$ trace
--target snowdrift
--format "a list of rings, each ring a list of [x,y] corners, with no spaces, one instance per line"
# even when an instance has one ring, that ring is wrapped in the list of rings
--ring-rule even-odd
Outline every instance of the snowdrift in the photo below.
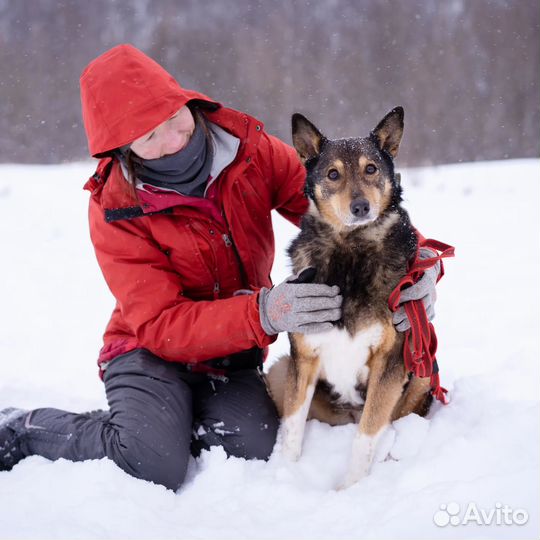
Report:
[[[73,463],[62,460],[54,463],[39,457],[27,458],[10,472],[0,473],[0,538],[268,539],[277,538],[538,538],[539,474],[539,279],[540,273],[539,160],[517,160],[402,170],[406,206],[421,233],[456,246],[456,258],[446,261],[446,275],[439,285],[435,324],[439,340],[438,356],[442,384],[449,389],[450,406],[435,405],[427,419],[411,415],[392,424],[370,476],[347,491],[334,491],[344,474],[355,426],[332,427],[313,421],[308,424],[303,456],[297,464],[284,463],[276,450],[269,463],[228,458],[219,447],[191,462],[186,484],[177,492],[129,477],[108,460]],[[52,406],[77,411],[106,407],[95,361],[113,301],[103,281],[89,241],[86,216],[88,195],[81,186],[94,169],[92,162],[57,166],[0,165],[0,233],[2,240],[0,347],[0,408]],[[277,282],[289,274],[284,251],[296,230],[275,215],[277,255],[273,277]],[[288,348],[286,336],[282,336],[271,349],[269,363]]]

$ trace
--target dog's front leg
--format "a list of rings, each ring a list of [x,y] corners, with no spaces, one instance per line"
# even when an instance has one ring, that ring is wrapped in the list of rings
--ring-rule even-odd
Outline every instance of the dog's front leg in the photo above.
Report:
[[[320,369],[320,361],[318,355],[306,344],[302,335],[294,334],[292,338],[294,345],[291,352],[291,359],[289,364],[283,406],[283,416],[281,428],[282,453],[289,460],[296,461],[300,457],[306,421],[317,382]]]
[[[353,441],[349,468],[341,489],[349,487],[368,474],[374,457],[377,443],[389,425],[392,417],[392,413],[402,393],[403,385],[403,370],[399,368],[390,373],[384,372],[381,368],[375,367],[374,371],[370,376],[366,400],[359,425]]]

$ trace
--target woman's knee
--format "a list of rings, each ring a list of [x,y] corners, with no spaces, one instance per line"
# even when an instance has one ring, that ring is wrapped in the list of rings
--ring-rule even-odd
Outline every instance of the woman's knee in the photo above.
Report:
[[[135,436],[124,437],[116,453],[111,457],[123,470],[134,477],[162,485],[169,489],[176,490],[180,487],[185,478],[190,454],[189,449],[189,444],[171,444],[151,445]]]
[[[188,464],[192,422],[192,397],[190,387],[180,378],[177,366],[160,359],[142,348],[122,358],[113,360],[105,375],[105,382],[110,408],[110,415],[104,435],[107,447],[106,455],[112,459],[124,470],[133,476],[157,483],[176,490],[184,479]]]

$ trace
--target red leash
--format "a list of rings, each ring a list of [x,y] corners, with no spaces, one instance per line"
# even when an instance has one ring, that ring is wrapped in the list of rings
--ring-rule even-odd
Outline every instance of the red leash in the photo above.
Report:
[[[406,330],[403,351],[404,361],[407,372],[411,372],[418,377],[430,377],[431,389],[433,396],[444,404],[448,403],[446,396],[447,390],[440,385],[437,362],[435,356],[437,348],[437,339],[433,325],[429,322],[424,304],[421,300],[414,300],[403,303],[404,308],[412,328]],[[441,260],[441,270],[438,280],[443,274],[442,259],[454,256],[454,247],[432,239],[427,239],[418,246],[429,248],[436,252],[437,256],[424,259],[418,259],[419,249],[414,261],[409,268],[408,274],[403,278],[392,292],[389,299],[389,307],[393,313],[398,309],[401,291],[415,283],[423,276],[425,270],[433,266]]]

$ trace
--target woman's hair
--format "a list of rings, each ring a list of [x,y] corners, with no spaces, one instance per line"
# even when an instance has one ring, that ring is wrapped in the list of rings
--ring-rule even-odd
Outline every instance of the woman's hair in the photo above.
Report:
[[[210,130],[208,126],[208,121],[203,111],[207,108],[205,102],[196,100],[190,101],[186,105],[190,110],[194,118],[195,126],[200,125],[203,131],[208,144],[213,146],[213,141]],[[129,193],[137,200],[135,184],[136,179],[135,166],[143,161],[138,155],[129,148],[128,148],[124,155],[127,169],[127,181]]]

